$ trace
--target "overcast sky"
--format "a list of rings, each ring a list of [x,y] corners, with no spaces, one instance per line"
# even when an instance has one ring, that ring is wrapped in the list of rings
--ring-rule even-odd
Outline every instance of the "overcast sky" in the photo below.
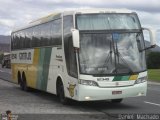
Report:
[[[8,35],[11,33],[12,29],[16,27],[17,26],[21,26],[31,21],[44,16],[58,10],[63,10],[85,8],[123,8],[131,10],[137,12],[139,16],[142,26],[147,27],[151,27],[156,29],[160,29],[160,1],[158,0],[0,0],[0,35]]]

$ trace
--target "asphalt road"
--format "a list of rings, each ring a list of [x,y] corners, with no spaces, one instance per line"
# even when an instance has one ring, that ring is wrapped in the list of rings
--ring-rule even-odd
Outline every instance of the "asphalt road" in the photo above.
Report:
[[[6,110],[11,110],[13,115],[14,114],[18,115],[18,117],[22,120],[51,120],[55,118],[59,120],[75,120],[73,119],[79,120],[83,119],[84,120],[98,120],[102,119],[105,120],[120,119],[124,118],[125,120],[126,116],[124,116],[129,114],[129,116],[131,120],[134,116],[134,120],[137,114],[159,114],[157,117],[160,120],[160,86],[159,84],[148,84],[148,89],[147,96],[143,97],[130,98],[124,99],[122,103],[118,104],[114,104],[108,101],[90,102],[77,102],[73,101],[72,100],[71,105],[63,105],[61,104],[56,96],[51,94],[36,90],[33,90],[29,92],[25,92],[20,90],[19,85],[14,84],[10,82],[11,78],[11,70],[6,68],[0,68],[0,114],[5,113]],[[134,112],[136,114],[132,116]]]
[[[9,80],[10,82],[11,78],[11,69],[6,68],[2,68],[0,63],[0,78],[2,79]]]

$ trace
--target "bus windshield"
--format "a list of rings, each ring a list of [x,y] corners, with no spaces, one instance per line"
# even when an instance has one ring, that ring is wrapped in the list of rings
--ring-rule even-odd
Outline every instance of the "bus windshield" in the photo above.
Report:
[[[141,46],[141,49],[144,49],[144,40],[139,21],[137,15],[133,13],[129,14],[119,14],[111,13],[107,14],[88,14],[77,15],[76,18],[77,29],[79,29],[80,33],[80,47],[79,56],[80,68],[80,72],[84,74],[131,74],[144,71],[146,70],[145,52],[144,51],[140,51],[139,46]]]
[[[77,28],[80,30],[105,30],[122,29],[140,29],[140,25],[137,15],[133,13],[129,14],[121,14],[109,13],[107,14],[92,14],[86,15],[88,14],[77,15]]]
[[[138,48],[138,44],[137,40],[141,41],[141,46],[143,47],[144,45],[142,41],[143,37],[142,38],[142,33],[120,33],[117,35],[114,33],[82,33],[81,31],[80,36],[80,49],[79,54],[80,68],[80,72],[84,74],[126,74],[140,72],[146,70],[145,53],[144,51],[140,52]],[[114,36],[118,36],[117,38]]]

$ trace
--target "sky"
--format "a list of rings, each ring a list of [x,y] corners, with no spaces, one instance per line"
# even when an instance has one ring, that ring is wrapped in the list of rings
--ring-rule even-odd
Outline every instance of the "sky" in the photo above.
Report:
[[[144,27],[148,27],[153,28],[157,30],[157,41],[159,45],[160,43],[160,1],[158,0],[0,0],[0,35],[10,35],[11,31],[15,28],[19,26],[22,26],[29,23],[30,22],[39,18],[45,16],[54,12],[55,11],[61,11],[75,9],[80,9],[99,8],[117,8],[117,9],[121,8],[131,10],[137,13],[141,22],[143,28]]]

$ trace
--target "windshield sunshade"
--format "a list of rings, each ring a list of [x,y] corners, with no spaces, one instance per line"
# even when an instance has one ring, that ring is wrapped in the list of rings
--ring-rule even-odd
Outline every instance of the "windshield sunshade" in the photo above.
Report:
[[[140,29],[140,26],[138,18],[136,14],[88,14],[84,15],[77,15],[77,28],[80,30],[105,30],[122,29]]]

